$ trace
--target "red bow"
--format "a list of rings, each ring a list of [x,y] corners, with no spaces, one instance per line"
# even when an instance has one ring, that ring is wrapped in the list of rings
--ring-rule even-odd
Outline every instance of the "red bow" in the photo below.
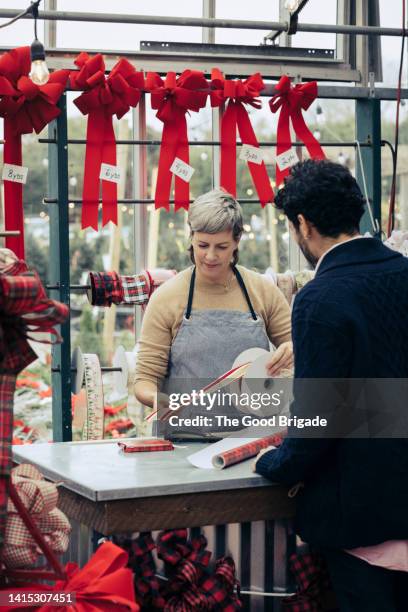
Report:
[[[73,89],[85,91],[73,101],[83,115],[89,115],[88,119],[83,191],[82,228],[91,227],[98,230],[99,178],[102,162],[116,166],[116,143],[113,125],[113,114],[119,119],[125,115],[131,107],[137,107],[144,84],[144,72],[139,72],[125,59],[120,59],[105,79],[105,63],[102,55],[98,54],[91,58],[87,53],[81,52],[74,62],[80,70],[71,72],[70,81]],[[117,224],[117,184],[110,181],[102,180],[102,201],[103,205],[102,224],[104,225],[110,221]]]
[[[164,82],[157,73],[148,72],[146,79],[146,89],[151,92],[151,102],[152,108],[158,111],[156,115],[164,124],[163,129],[155,196],[155,208],[163,207],[168,211],[172,176],[170,169],[176,157],[189,164],[189,152],[186,117],[186,111],[192,111],[197,112],[205,106],[208,93],[208,84],[203,73],[199,71],[185,70],[178,78],[174,72],[168,72]],[[181,208],[189,209],[189,183],[177,176],[175,176],[175,211]]]
[[[244,104],[248,104],[257,109],[261,108],[261,102],[258,97],[260,92],[265,88],[261,75],[256,73],[244,81],[238,80],[234,81],[225,79],[219,69],[213,69],[211,76],[211,105],[215,107],[220,106],[228,99],[228,105],[222,119],[221,132],[221,186],[236,197],[236,131],[238,127],[241,143],[259,147],[254,131]],[[260,164],[248,162],[249,169],[262,206],[274,200],[274,194],[269,180],[264,162]]]
[[[56,105],[65,88],[69,70],[60,70],[52,73],[46,85],[39,86],[32,82],[28,76],[31,64],[30,47],[21,47],[5,53],[0,57],[0,116],[4,118],[4,163],[22,165],[21,135],[34,132],[39,133],[47,124],[58,116],[60,112]],[[20,236],[6,238],[6,246],[15,252],[19,258],[24,258],[24,220],[23,215],[22,184],[5,180],[4,185],[5,207],[5,230],[19,230]]]
[[[302,115],[302,110],[307,110],[316,98],[318,93],[317,84],[315,81],[292,86],[289,77],[283,75],[276,87],[277,92],[269,102],[271,111],[274,113],[281,107],[278,123],[277,134],[277,156],[291,149],[292,145],[290,130],[290,118],[298,140],[305,144],[307,150],[312,158],[319,159],[325,159],[325,155],[319,143],[307,126]],[[276,170],[276,185],[282,184],[284,178],[290,173],[290,167],[281,171],[277,165]]]

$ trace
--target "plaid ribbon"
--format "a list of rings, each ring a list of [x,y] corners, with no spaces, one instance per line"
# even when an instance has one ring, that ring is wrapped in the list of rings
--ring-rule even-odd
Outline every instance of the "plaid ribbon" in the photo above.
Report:
[[[203,535],[188,540],[186,529],[165,530],[159,534],[155,545],[150,532],[142,533],[134,540],[115,538],[115,542],[124,548],[129,553],[129,565],[135,573],[135,582],[138,602],[145,611],[163,610],[167,612],[190,612],[194,610],[231,612],[242,609],[242,605],[234,590],[238,584],[235,577],[235,566],[233,560],[228,557],[218,560],[214,572],[209,569],[211,552],[206,550],[207,540]],[[157,556],[164,561],[164,567],[167,580],[164,584],[160,584],[156,574],[156,567],[152,552],[157,547]]]
[[[61,553],[67,551],[69,540],[69,534],[71,530],[70,523],[64,514],[56,508],[58,497],[57,487],[53,483],[45,481],[39,471],[31,465],[22,464],[11,471],[11,478],[21,500],[42,533],[46,541],[54,552]],[[22,518],[18,513],[12,501],[9,498],[7,508],[8,512],[4,545],[2,555],[2,561],[8,569],[32,567],[36,562],[40,553],[38,547]]]
[[[120,276],[123,290],[123,303],[144,305],[148,303],[150,296],[150,290],[152,286],[149,281],[147,275],[143,274],[132,276]]]
[[[304,552],[298,552],[290,556],[289,564],[290,569],[295,579],[297,587],[297,593],[282,600],[282,610],[286,612],[323,612],[322,598],[324,594],[331,586],[327,567],[322,556],[316,553]]]
[[[88,282],[91,286],[91,289],[88,293],[88,298],[91,304],[95,306],[106,306],[110,307],[113,303],[118,304],[122,303],[123,299],[123,290],[120,276],[114,271],[109,272],[89,272]]]
[[[44,288],[37,273],[19,270],[19,274],[15,276],[0,274],[0,372],[16,374],[38,357],[28,344],[29,332],[49,332],[55,336],[55,342],[62,342],[60,337],[54,326],[60,324],[67,318],[69,310],[66,305],[50,299],[46,296]],[[49,342],[44,340],[37,340],[41,342]]]
[[[0,555],[3,544],[7,517],[8,487],[12,463],[11,449],[13,426],[13,400],[15,388],[16,376],[12,375],[0,374]]]

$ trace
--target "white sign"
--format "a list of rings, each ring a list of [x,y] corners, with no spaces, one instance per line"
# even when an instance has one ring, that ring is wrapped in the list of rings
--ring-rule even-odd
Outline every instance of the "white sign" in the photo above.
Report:
[[[241,150],[239,157],[242,161],[251,162],[260,165],[264,160],[263,153],[260,148],[247,144],[243,144]]]
[[[187,182],[190,182],[192,176],[195,170],[191,166],[180,159],[176,157],[173,162],[169,170],[175,175]]]
[[[294,149],[290,149],[276,156],[276,162],[280,170],[282,171],[295,165],[299,160],[297,153]]]
[[[113,165],[102,163],[101,166],[99,178],[103,180],[113,182],[119,184],[121,177],[121,171],[119,167]]]
[[[25,184],[27,179],[28,168],[26,167],[10,164],[5,163],[3,166],[2,179],[5,180],[18,183]]]

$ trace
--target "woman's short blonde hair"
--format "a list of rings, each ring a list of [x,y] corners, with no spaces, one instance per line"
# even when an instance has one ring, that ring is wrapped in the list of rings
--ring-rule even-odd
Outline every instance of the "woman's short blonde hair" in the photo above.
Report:
[[[188,222],[192,236],[194,232],[200,232],[212,234],[229,230],[232,230],[234,240],[239,240],[243,232],[243,220],[241,207],[237,200],[230,194],[222,189],[216,188],[198,197],[190,206],[188,213]]]
[[[214,234],[225,231],[231,230],[235,241],[239,240],[243,232],[243,222],[242,209],[239,203],[231,194],[220,188],[216,188],[198,197],[190,206],[188,213],[188,222],[190,229],[190,238],[196,232]],[[238,260],[238,248],[234,253],[234,265]],[[192,245],[189,250],[191,258],[194,264],[194,257]]]

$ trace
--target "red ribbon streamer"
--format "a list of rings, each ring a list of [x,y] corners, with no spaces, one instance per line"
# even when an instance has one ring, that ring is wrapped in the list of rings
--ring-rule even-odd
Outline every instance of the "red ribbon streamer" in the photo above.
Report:
[[[73,89],[85,91],[73,101],[83,115],[88,115],[83,192],[82,228],[91,227],[98,231],[98,210],[100,186],[99,177],[102,162],[116,166],[116,141],[113,126],[113,114],[119,119],[125,115],[131,107],[137,107],[144,84],[143,72],[138,72],[126,59],[120,58],[106,79],[105,74],[105,63],[102,55],[98,54],[91,58],[87,53],[83,52],[74,60],[80,71],[73,71],[70,75],[70,82]],[[102,180],[102,226],[111,221],[117,225],[117,184],[110,181]]]
[[[4,163],[22,166],[22,157],[21,134],[30,134],[34,131],[38,134],[47,124],[58,116],[60,112],[56,105],[65,88],[69,73],[68,69],[53,72],[45,85],[39,86],[32,82],[28,76],[31,64],[30,47],[20,47],[5,53],[0,58],[0,116],[4,118]],[[21,235],[13,237],[6,237],[6,247],[14,251],[19,258],[24,258],[24,243],[23,184],[9,181],[4,181],[5,215],[5,230],[18,230]]]
[[[220,106],[228,99],[228,105],[222,119],[221,130],[221,186],[236,197],[236,134],[237,128],[243,144],[259,147],[254,131],[244,104],[248,104],[258,109],[262,107],[258,96],[265,86],[260,73],[256,73],[244,81],[238,80],[234,81],[225,79],[219,69],[213,69],[211,75],[211,106],[216,107]],[[249,169],[262,206],[274,200],[274,195],[264,162],[260,164],[248,162]]]
[[[156,209],[163,207],[167,210],[171,207],[169,202],[172,177],[170,170],[171,165],[176,157],[189,164],[189,149],[187,132],[186,111],[192,111],[197,112],[205,106],[208,93],[208,84],[202,71],[186,70],[178,78],[174,72],[168,72],[164,82],[157,73],[148,72],[146,79],[146,89],[151,92],[151,104],[153,109],[157,110],[156,116],[164,123],[161,145],[157,180],[155,194],[155,205]],[[181,208],[188,209],[189,205],[189,183],[175,175],[175,212]]]
[[[277,156],[291,149],[292,143],[290,129],[290,119],[298,140],[304,143],[311,158],[318,159],[325,159],[324,151],[319,143],[307,126],[302,115],[302,110],[307,110],[316,98],[318,93],[317,83],[313,81],[292,86],[289,77],[284,74],[276,86],[277,93],[269,101],[270,109],[274,114],[281,107],[278,123],[277,134]],[[276,184],[280,185],[284,179],[290,172],[290,168],[281,171],[277,165],[276,170]]]

